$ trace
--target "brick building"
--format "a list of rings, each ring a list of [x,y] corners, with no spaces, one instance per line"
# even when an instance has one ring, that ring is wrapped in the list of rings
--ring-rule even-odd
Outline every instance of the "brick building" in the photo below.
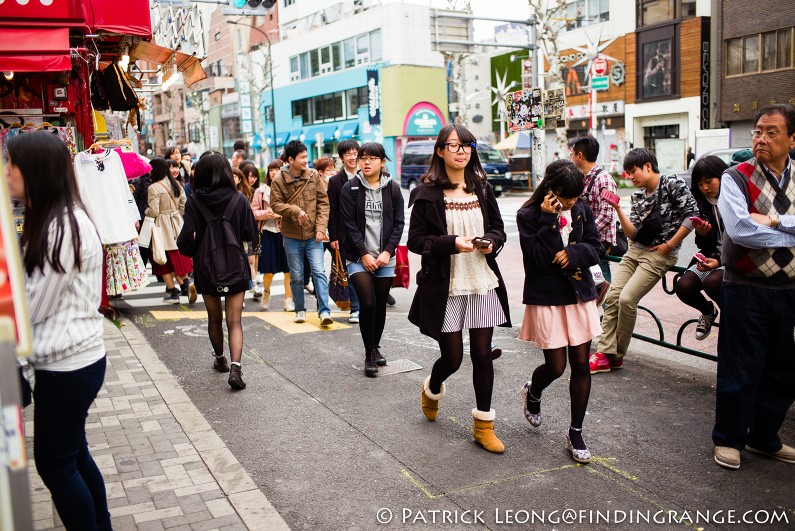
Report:
[[[745,147],[751,145],[750,131],[753,117],[758,110],[769,103],[789,103],[795,105],[795,3],[776,0],[756,0],[752,6],[739,0],[725,0],[718,3],[715,28],[717,33],[717,59],[715,63],[717,83],[718,120],[731,130],[731,147]]]

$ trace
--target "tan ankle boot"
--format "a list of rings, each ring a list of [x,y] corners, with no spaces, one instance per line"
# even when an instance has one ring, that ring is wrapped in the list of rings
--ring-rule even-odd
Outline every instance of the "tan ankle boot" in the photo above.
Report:
[[[438,415],[439,401],[445,394],[445,384],[441,383],[441,388],[439,394],[434,394],[429,390],[430,376],[428,376],[423,383],[421,404],[424,415],[430,421],[435,421]]]
[[[503,453],[505,448],[502,442],[498,439],[494,433],[493,421],[496,415],[494,409],[486,412],[474,409],[472,410],[474,422],[473,433],[474,440],[486,450],[493,453]]]

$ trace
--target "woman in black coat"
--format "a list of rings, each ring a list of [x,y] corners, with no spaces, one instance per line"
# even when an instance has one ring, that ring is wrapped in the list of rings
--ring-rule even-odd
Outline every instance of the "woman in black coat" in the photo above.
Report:
[[[537,427],[541,424],[540,400],[542,392],[565,372],[567,353],[571,368],[570,392],[571,400],[571,424],[566,436],[566,447],[576,462],[587,463],[592,457],[583,440],[581,432],[590,393],[591,379],[589,364],[589,351],[592,338],[602,333],[595,301],[597,294],[589,267],[599,264],[599,236],[591,209],[581,198],[584,186],[584,177],[571,160],[556,160],[547,167],[544,178],[531,197],[516,214],[525,271],[523,301],[526,306],[520,339],[531,340],[543,351],[545,362],[536,368],[530,381],[524,384],[522,390],[524,414],[530,424]]]
[[[208,330],[215,357],[213,367],[219,372],[230,372],[228,383],[234,390],[243,390],[246,385],[242,378],[241,361],[242,357],[243,335],[241,319],[245,292],[251,287],[251,271],[241,243],[252,240],[255,234],[255,221],[247,197],[236,190],[229,163],[222,154],[215,152],[204,153],[194,167],[195,190],[188,199],[185,210],[183,227],[177,241],[180,252],[191,257],[204,254],[200,252],[208,226],[208,219],[226,218],[237,240],[238,248],[228,245],[222,250],[213,250],[213,260],[215,264],[218,252],[234,253],[222,259],[227,264],[231,264],[229,271],[241,271],[240,278],[232,284],[221,287],[213,284],[208,276],[208,264],[195,260],[194,280],[196,288],[203,296],[208,316]],[[226,316],[231,362],[231,370],[224,354],[224,341],[222,324],[224,311]]]
[[[493,375],[491,344],[494,326],[511,327],[506,289],[496,262],[496,256],[505,242],[503,223],[492,188],[487,182],[477,154],[475,138],[466,128],[455,123],[442,128],[437,138],[429,170],[422,178],[423,183],[412,191],[409,203],[412,208],[407,248],[422,257],[421,269],[417,275],[417,287],[408,318],[422,333],[439,341],[441,357],[435,362],[431,374],[423,383],[421,408],[428,421],[437,419],[439,403],[445,392],[444,381],[459,369],[463,357],[463,329],[468,327],[470,335],[470,354],[473,364],[473,377],[477,406],[473,411],[475,440],[489,452],[500,453],[504,451],[503,443],[494,435],[493,421],[496,415],[491,406]]]

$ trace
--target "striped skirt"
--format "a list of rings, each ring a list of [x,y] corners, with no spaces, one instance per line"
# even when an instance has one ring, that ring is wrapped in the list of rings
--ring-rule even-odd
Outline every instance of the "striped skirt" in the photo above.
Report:
[[[442,333],[458,332],[464,329],[481,328],[489,328],[501,325],[507,321],[495,290],[491,289],[483,295],[473,294],[452,296],[448,297],[442,329]]]

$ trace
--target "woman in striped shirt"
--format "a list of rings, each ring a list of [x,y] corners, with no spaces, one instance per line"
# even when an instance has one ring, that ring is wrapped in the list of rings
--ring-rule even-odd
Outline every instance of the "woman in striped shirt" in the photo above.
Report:
[[[7,142],[8,159],[7,180],[12,197],[25,203],[24,231],[21,240],[33,339],[33,353],[28,362],[35,371],[34,397],[34,456],[38,473],[51,492],[53,502],[66,529],[111,529],[103,477],[89,453],[85,432],[85,423],[89,408],[103,384],[106,365],[102,317],[98,311],[101,300],[103,251],[97,231],[80,200],[69,150],[57,137],[45,132],[34,132],[15,137]]]

